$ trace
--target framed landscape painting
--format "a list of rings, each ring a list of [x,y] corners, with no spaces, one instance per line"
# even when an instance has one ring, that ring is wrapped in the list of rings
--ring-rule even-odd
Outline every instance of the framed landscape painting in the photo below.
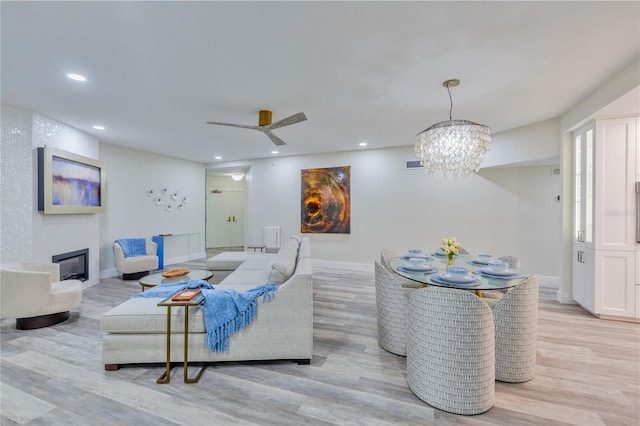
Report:
[[[301,233],[331,233],[350,234],[350,166],[329,168],[307,169],[301,170]]]
[[[46,146],[38,149],[38,209],[46,214],[100,213],[104,211],[105,176],[103,163],[92,159]]]

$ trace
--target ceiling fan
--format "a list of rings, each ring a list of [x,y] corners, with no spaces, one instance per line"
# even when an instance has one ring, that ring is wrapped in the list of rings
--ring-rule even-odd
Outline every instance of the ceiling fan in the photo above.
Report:
[[[208,121],[207,124],[219,125],[243,128],[257,130],[264,132],[273,142],[276,145],[287,145],[284,141],[271,132],[273,130],[278,128],[295,124],[307,120],[307,118],[303,112],[298,113],[272,123],[272,112],[268,110],[261,110],[259,113],[259,122],[257,126],[253,125],[244,125],[220,122]]]

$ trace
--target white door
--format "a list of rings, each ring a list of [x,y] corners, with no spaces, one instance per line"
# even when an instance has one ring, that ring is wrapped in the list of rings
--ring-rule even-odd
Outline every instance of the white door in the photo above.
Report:
[[[245,192],[234,192],[228,194],[231,217],[231,246],[235,247],[244,246],[244,216]]]
[[[207,248],[213,248],[239,246],[244,246],[244,204],[245,192],[237,192],[225,191],[214,193],[207,191],[206,218],[206,238]]]

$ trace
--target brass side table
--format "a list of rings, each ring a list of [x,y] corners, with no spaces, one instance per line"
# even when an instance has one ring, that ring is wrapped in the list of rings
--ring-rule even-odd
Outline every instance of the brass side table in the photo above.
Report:
[[[170,382],[171,360],[171,307],[184,307],[184,357],[183,361],[184,375],[184,383],[197,383],[206,368],[206,365],[202,367],[194,378],[188,378],[188,343],[189,321],[189,307],[198,306],[204,301],[204,295],[200,293],[192,299],[188,301],[173,301],[172,297],[184,290],[180,290],[167,298],[159,302],[157,306],[163,306],[167,307],[167,322],[166,335],[167,339],[166,346],[166,363],[165,372],[157,380],[157,384],[167,384]]]

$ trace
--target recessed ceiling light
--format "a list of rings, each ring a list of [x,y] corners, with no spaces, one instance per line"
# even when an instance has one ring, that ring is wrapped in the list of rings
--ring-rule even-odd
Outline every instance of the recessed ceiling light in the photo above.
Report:
[[[275,150],[271,151],[272,154],[279,154],[279,151]]]
[[[93,128],[97,130],[105,130],[105,127],[100,125],[94,125]]]
[[[86,81],[86,77],[83,76],[78,74],[70,73],[66,75],[68,76],[67,77],[73,80],[82,82]]]
[[[215,156],[214,158],[217,160],[221,160],[223,158],[220,156]]]
[[[363,147],[368,145],[368,143],[363,141],[364,142],[360,142],[359,145],[359,146]]]

